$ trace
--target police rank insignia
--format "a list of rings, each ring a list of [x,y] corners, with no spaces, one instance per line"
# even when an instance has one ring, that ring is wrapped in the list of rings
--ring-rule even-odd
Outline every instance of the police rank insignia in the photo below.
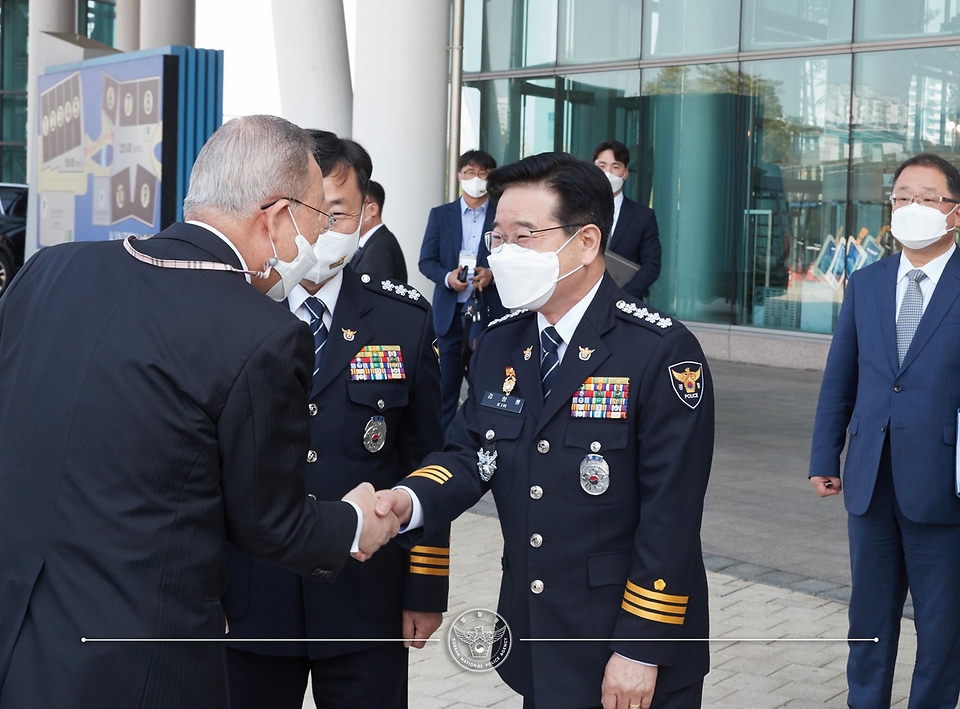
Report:
[[[506,367],[505,374],[505,380],[503,384],[502,390],[505,395],[509,396],[512,392],[517,382],[515,371],[513,367]]]
[[[356,335],[356,331],[346,328],[341,328],[342,330],[343,337],[345,341],[350,342],[354,340]]]
[[[533,346],[531,346],[523,350],[524,360],[527,361],[531,359],[533,350]]]
[[[579,359],[582,361],[588,361],[591,357],[595,350],[596,349],[592,349],[580,346],[579,349]]]
[[[629,388],[629,377],[590,377],[581,386],[573,396],[571,407],[571,416],[577,418],[627,419]]]
[[[405,379],[405,374],[401,350],[399,345],[368,345],[363,348],[353,359],[350,363],[350,370],[351,380],[357,381],[394,380],[400,380]]]
[[[682,402],[693,410],[698,406],[702,398],[703,379],[702,374],[703,364],[695,361],[685,361],[668,366],[671,376],[671,386]]]
[[[496,450],[491,447],[484,447],[477,451],[478,459],[478,472],[481,479],[485,482],[489,482],[496,471],[497,466],[496,462],[498,454]]]
[[[605,493],[609,487],[609,467],[603,456],[596,454],[588,454],[581,463],[580,468],[580,483],[583,490],[589,494],[595,496]]]
[[[377,453],[385,446],[387,428],[384,417],[380,416],[373,416],[366,424],[363,436],[363,444],[365,449],[371,453]]]

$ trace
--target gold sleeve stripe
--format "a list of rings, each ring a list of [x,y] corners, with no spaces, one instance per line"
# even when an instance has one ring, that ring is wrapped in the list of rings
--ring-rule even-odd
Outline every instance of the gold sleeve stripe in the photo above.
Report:
[[[429,546],[413,546],[410,551],[413,554],[428,554],[445,556],[449,557],[450,553],[449,548],[445,548]]]
[[[433,566],[448,567],[450,562],[449,559],[443,559],[435,557],[427,557],[415,555],[410,555],[410,561],[411,565],[416,564],[424,564]]]
[[[624,601],[634,606],[651,610],[660,611],[681,616],[685,615],[686,607],[668,605],[646,600],[632,594],[629,591],[624,594]]]
[[[433,472],[448,480],[454,476],[447,469],[437,465],[424,466],[424,467],[419,470],[424,471],[428,471]]]
[[[670,603],[685,604],[689,601],[689,596],[680,596],[665,594],[641,588],[628,580],[626,585],[627,589],[638,595],[643,596],[652,600]]]
[[[634,615],[649,620],[669,624],[680,625],[684,625],[684,618],[673,616],[666,616],[636,608],[624,601],[621,608]]]
[[[409,572],[413,574],[447,577],[449,576],[449,569],[445,568],[443,569],[419,567],[410,566]]]
[[[445,483],[447,480],[434,473],[426,471],[417,471],[411,474],[407,477],[423,477],[434,481],[441,485]]]

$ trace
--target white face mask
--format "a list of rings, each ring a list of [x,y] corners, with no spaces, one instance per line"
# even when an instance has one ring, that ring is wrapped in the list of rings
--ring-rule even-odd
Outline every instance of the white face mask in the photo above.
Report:
[[[323,283],[340,271],[345,267],[359,247],[360,229],[363,219],[363,210],[362,208],[357,228],[352,234],[342,234],[331,230],[320,236],[314,246],[317,261],[304,278],[314,283]]]
[[[461,185],[463,192],[473,198],[478,199],[487,194],[487,181],[477,176],[466,180],[462,180]]]
[[[904,247],[915,250],[922,249],[935,243],[947,232],[947,217],[955,211],[957,207],[945,216],[939,209],[923,206],[914,202],[893,212],[891,220],[891,231],[895,237]]]
[[[281,278],[266,294],[277,302],[283,302],[293,289],[316,264],[316,255],[313,247],[300,232],[289,206],[288,210],[297,232],[295,240],[297,247],[297,256],[290,262],[280,261],[277,254],[275,245],[272,241],[274,256],[267,264],[266,269],[271,268],[277,272]]]
[[[583,268],[582,264],[563,276],[558,275],[560,266],[558,255],[580,232],[582,228],[573,235],[555,252],[539,252],[521,247],[515,244],[506,244],[496,253],[491,253],[488,258],[489,266],[493,272],[502,304],[510,310],[527,309],[536,310],[546,304],[552,296],[558,282]]]
[[[610,183],[612,191],[615,194],[621,190],[625,180],[621,177],[613,174],[609,172],[605,172],[606,177]]]

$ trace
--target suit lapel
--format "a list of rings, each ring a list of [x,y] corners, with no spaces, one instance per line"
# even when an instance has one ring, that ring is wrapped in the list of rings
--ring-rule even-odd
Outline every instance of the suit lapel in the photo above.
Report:
[[[613,250],[622,238],[623,234],[629,231],[629,224],[635,216],[632,207],[632,201],[624,197],[615,229],[607,248]]]
[[[881,272],[876,283],[878,310],[880,318],[882,337],[892,371],[897,372],[899,368],[897,352],[896,327],[896,298],[897,276],[899,265],[899,258],[891,258],[883,260],[886,265],[885,271]]]
[[[902,369],[906,369],[914,360],[933,335],[943,318],[960,295],[960,249],[951,256],[946,265],[929,303],[921,319],[913,339],[904,359]]]
[[[312,399],[327,387],[349,364],[356,355],[372,338],[372,331],[365,323],[363,317],[369,308],[357,275],[351,270],[345,268],[343,280],[332,322],[318,372],[313,381],[310,397]],[[344,329],[354,331],[353,338],[347,341]]]
[[[614,326],[615,313],[612,304],[617,287],[609,276],[605,275],[598,291],[581,320],[567,348],[553,384],[551,393],[544,405],[537,424],[537,432],[543,429],[553,416],[564,407],[570,407],[573,396],[587,378],[609,358],[611,352],[601,337]],[[586,354],[586,359],[580,357],[582,347]]]

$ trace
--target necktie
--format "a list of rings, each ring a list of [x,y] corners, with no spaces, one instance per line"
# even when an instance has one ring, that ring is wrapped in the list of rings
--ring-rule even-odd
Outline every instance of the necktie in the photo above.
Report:
[[[544,399],[545,401],[551,392],[553,380],[559,365],[558,349],[562,339],[554,327],[548,326],[540,333],[541,347],[541,376]]]
[[[315,377],[319,369],[322,351],[327,339],[328,331],[323,322],[323,315],[326,308],[323,302],[314,296],[310,296],[303,302],[311,315],[310,326],[314,336],[315,346],[315,359],[313,375]]]
[[[900,308],[896,326],[898,363],[901,367],[922,316],[923,296],[920,283],[928,277],[921,269],[913,269],[907,273],[908,280],[907,289]]]

